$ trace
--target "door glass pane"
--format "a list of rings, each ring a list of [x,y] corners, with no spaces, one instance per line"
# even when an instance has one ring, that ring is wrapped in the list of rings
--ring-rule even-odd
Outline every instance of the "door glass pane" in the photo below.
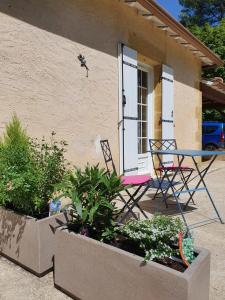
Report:
[[[141,124],[143,123],[139,122],[138,123],[138,138],[141,138],[142,134],[141,133]]]
[[[148,90],[146,88],[142,88],[141,90],[141,94],[142,104],[147,104],[147,94]]]
[[[142,150],[141,139],[138,139],[138,154],[141,154],[142,152]]]
[[[143,138],[145,139],[142,139],[142,153],[146,153],[147,151],[147,138]]]
[[[147,82],[147,72],[142,71],[142,87],[143,87],[147,88],[148,87]]]
[[[142,105],[142,121],[147,121],[147,106],[146,105]]]
[[[142,122],[142,137],[141,135],[142,138],[145,137],[147,138],[147,122]]]
[[[148,73],[144,71],[140,70],[138,70],[138,120],[138,154],[142,154],[147,152],[148,134],[148,82]]]
[[[141,75],[142,71],[140,70],[138,70],[138,86],[141,86],[141,80],[142,76]]]
[[[141,103],[142,101],[142,91],[141,87],[138,87],[138,103]]]
[[[138,105],[138,120],[141,120],[141,105]]]

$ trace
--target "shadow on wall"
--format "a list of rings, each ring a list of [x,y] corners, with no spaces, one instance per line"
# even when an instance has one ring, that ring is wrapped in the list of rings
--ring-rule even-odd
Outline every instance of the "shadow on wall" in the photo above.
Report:
[[[129,41],[130,46],[141,52],[142,54],[158,61],[160,65],[168,54],[167,50],[178,54],[174,56],[174,66],[176,80],[194,88],[198,87],[199,83],[193,77],[195,73],[191,71],[194,65],[187,63],[192,56],[188,51],[167,37],[163,36],[164,33],[147,22],[143,18],[139,18],[136,31],[134,26],[135,20],[132,20],[136,15],[134,11],[117,1],[111,0],[51,0],[21,0],[17,1],[9,0],[0,0],[0,12],[32,25],[46,31],[63,37],[72,41],[115,57],[117,57],[117,45],[119,41]],[[154,39],[149,37],[142,29],[145,25],[149,26],[149,30],[154,30]],[[124,11],[130,10],[130,14],[125,16]],[[186,76],[189,69],[190,71],[190,76]],[[186,73],[182,71],[189,68]],[[160,47],[162,43],[166,45]],[[111,13],[115,10],[115,14]]]
[[[10,214],[10,210],[0,209],[0,252],[4,252],[4,250],[8,249],[13,252],[13,253],[16,259],[20,256],[20,241],[22,238],[25,229],[26,223],[26,219],[25,215],[24,217],[14,213],[13,210]]]
[[[110,3],[106,0],[99,1],[97,0],[74,0],[21,0],[17,1],[9,0],[0,0],[0,12],[1,12],[39,28],[68,39],[87,46],[91,48],[99,50],[111,55],[117,56],[117,42],[113,48],[107,44],[111,45],[113,36],[116,36],[116,30],[117,26],[112,26],[116,19],[112,15],[110,9],[106,10],[105,7],[111,7],[111,9],[119,3],[113,1]],[[104,38],[108,35],[108,39]]]

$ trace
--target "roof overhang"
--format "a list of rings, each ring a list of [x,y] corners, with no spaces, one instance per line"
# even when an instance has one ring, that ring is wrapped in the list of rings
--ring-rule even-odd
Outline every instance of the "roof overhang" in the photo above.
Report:
[[[190,32],[183,25],[177,21],[175,19],[153,0],[121,0],[126,4],[138,10],[138,13],[144,18],[153,23],[157,27],[162,30],[166,31],[170,37],[174,39],[178,43],[190,51],[201,61],[203,66],[216,66],[223,65],[224,61],[221,59]]]
[[[203,98],[203,104],[205,105],[216,104],[223,105],[225,108],[225,84],[224,84],[222,79],[218,78],[215,78],[211,80],[203,79],[201,82],[201,87]]]

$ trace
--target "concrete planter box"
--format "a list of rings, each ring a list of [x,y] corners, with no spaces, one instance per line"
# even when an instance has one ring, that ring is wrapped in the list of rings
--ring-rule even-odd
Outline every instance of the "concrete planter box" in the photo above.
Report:
[[[54,274],[55,286],[75,299],[84,300],[170,300],[209,300],[210,255],[207,250],[201,249],[198,251],[199,255],[188,269],[183,273],[174,270],[156,263],[152,262],[143,265],[142,258],[111,246],[107,245],[86,237],[70,232],[66,229],[60,229],[56,231],[55,240],[55,257]]]
[[[56,227],[62,224],[67,224],[67,215],[62,213],[58,215],[38,220],[31,217],[18,214],[13,211],[0,207],[0,253],[31,272],[40,277],[44,275],[53,268],[54,234]]]

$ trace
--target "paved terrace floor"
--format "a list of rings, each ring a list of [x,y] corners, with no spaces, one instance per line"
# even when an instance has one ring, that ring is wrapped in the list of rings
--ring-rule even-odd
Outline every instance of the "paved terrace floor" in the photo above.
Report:
[[[40,279],[36,277],[10,262],[4,258],[0,258],[0,300],[34,300],[38,299],[45,300],[58,300],[71,299],[53,287],[53,274],[51,273]],[[211,224],[199,227],[194,229],[193,232],[196,246],[208,248],[211,252],[211,277],[210,300],[225,300],[225,225],[221,225],[218,221]],[[225,161],[216,161],[211,171],[207,177],[207,184],[214,197],[217,206],[225,221],[225,183]],[[195,197],[197,206],[191,205],[187,214],[186,214],[188,222],[192,223],[206,217],[215,215],[205,193],[199,192]],[[142,207],[151,214],[155,211],[159,204],[158,200],[154,202],[150,200],[151,194],[148,193],[142,203]],[[166,214],[175,215],[177,212],[173,204],[166,210],[164,205],[160,206],[160,210]]]

